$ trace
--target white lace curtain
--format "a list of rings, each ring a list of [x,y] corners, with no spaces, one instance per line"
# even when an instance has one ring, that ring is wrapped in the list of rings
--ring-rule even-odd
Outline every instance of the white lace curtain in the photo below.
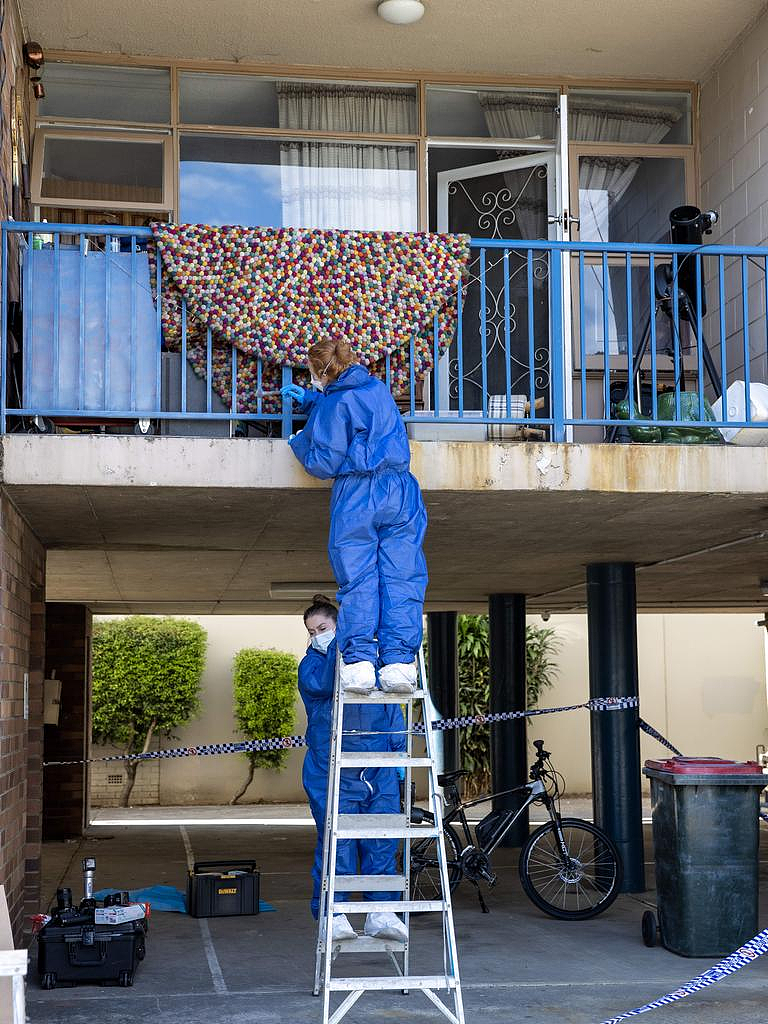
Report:
[[[413,146],[340,142],[292,141],[281,144],[281,171],[283,222],[285,226],[368,230],[415,230],[417,226],[417,187],[415,154]],[[295,130],[351,131],[397,134],[415,134],[417,118],[416,98],[412,90],[314,83],[277,82],[279,127]]]

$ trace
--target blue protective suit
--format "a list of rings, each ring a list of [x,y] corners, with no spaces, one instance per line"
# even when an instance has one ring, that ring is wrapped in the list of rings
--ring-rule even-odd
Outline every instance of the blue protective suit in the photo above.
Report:
[[[308,413],[307,425],[290,442],[293,452],[310,474],[322,479],[333,478],[329,556],[339,589],[340,612],[337,627],[337,637],[345,664],[364,661],[382,664],[413,662],[422,641],[423,604],[428,576],[422,546],[427,520],[418,482],[409,471],[410,453],[404,422],[386,385],[355,364],[327,386],[322,396],[308,391],[303,407]]]
[[[325,655],[311,647],[299,665],[298,685],[307,713],[307,750],[303,770],[303,783],[317,828],[318,837],[312,871],[313,889],[311,908],[314,917],[318,916],[322,869],[322,851],[326,809],[336,645],[334,640]],[[400,813],[400,800],[397,770],[393,768],[341,769],[339,813]],[[406,750],[404,719],[400,705],[386,704],[366,706],[351,704],[344,709],[344,730],[368,730],[392,735],[344,736],[342,746],[347,751]],[[396,874],[397,840],[340,840],[337,845],[337,874]],[[400,900],[400,892],[363,893],[365,899]]]

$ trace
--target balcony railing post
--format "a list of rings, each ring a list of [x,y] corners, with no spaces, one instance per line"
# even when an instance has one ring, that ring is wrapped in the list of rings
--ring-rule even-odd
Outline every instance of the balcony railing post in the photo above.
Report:
[[[551,338],[552,352],[551,356],[552,374],[552,416],[553,420],[552,439],[556,442],[564,442],[566,438],[565,409],[564,346],[571,343],[564,336],[563,303],[563,261],[568,258],[568,252],[550,249],[550,282]]]
[[[293,432],[293,424],[292,401],[289,397],[285,396],[282,399],[282,435],[283,439],[287,440]],[[281,386],[284,387],[292,383],[292,370],[290,366],[283,366],[281,372]]]

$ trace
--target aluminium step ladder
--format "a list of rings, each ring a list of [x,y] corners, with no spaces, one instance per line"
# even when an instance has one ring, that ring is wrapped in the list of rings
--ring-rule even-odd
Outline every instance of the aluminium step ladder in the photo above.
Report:
[[[464,1024],[464,1012],[442,824],[442,805],[429,712],[430,703],[422,648],[418,658],[418,683],[414,694],[385,693],[377,689],[368,696],[342,692],[339,683],[340,655],[337,659],[323,853],[323,869],[318,926],[314,994],[323,996],[323,1024],[338,1024],[366,991],[422,992],[452,1024]],[[404,814],[338,814],[341,768],[381,767],[403,767],[406,773]],[[404,704],[407,746],[404,753],[387,751],[354,753],[342,751],[344,707],[348,704]],[[402,840],[402,873],[395,875],[339,875],[335,874],[337,843],[340,839],[389,838]],[[399,912],[408,930],[408,941],[402,942],[359,935],[356,939],[333,942],[329,939],[334,914],[363,914],[381,911]],[[442,973],[423,975],[410,973],[411,913],[433,912],[442,916]],[[434,837],[439,868],[440,891],[438,900],[410,899],[410,844]],[[388,956],[394,966],[394,974],[369,976],[335,976],[333,969],[339,955],[379,953]],[[411,824],[411,781],[413,768],[428,770],[429,805],[436,825]],[[425,756],[413,755],[414,709],[420,708],[425,744]],[[362,900],[359,893],[400,891],[404,894],[400,902]],[[331,995],[336,992],[346,994],[336,1009],[331,1009]],[[437,992],[445,993],[453,1008]]]

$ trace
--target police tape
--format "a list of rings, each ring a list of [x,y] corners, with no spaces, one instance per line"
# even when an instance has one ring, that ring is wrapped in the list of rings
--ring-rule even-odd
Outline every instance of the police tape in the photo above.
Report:
[[[179,747],[136,754],[111,755],[87,759],[43,762],[43,767],[54,767],[96,763],[133,762],[171,758],[271,751],[300,748],[306,745],[306,738],[299,734],[280,737]],[[485,725],[518,719],[584,709],[595,712],[624,710],[638,707],[638,697],[595,697],[583,703],[552,708],[502,712],[440,719],[431,723],[432,730],[445,731],[479,725]],[[417,723],[412,731],[417,734],[424,734],[424,723]]]
[[[747,942],[734,952],[677,989],[640,1007],[630,1010],[601,1022],[601,1024],[616,1024],[627,1019],[676,1002],[700,991],[720,981],[753,962],[768,951],[768,928]]]
[[[677,756],[683,756],[681,752],[668,740],[660,733],[641,718],[638,721],[639,728],[665,746]]]

